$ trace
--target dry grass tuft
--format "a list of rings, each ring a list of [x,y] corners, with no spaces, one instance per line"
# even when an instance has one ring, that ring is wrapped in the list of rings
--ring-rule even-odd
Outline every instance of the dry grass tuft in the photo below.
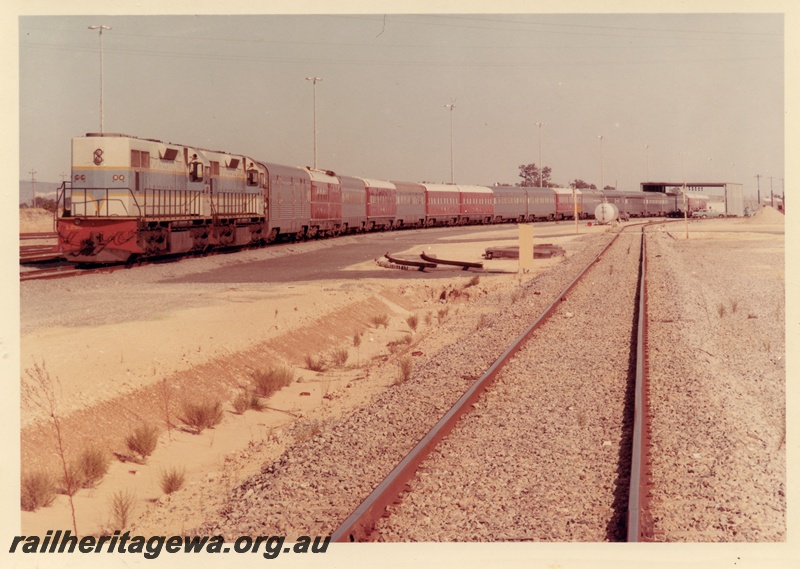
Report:
[[[208,428],[212,428],[221,422],[223,416],[222,401],[218,399],[209,399],[198,401],[185,401],[182,406],[182,413],[179,419],[198,434]]]
[[[305,354],[305,360],[306,368],[310,370],[319,372],[324,371],[326,367],[326,363],[325,359],[322,355],[318,354],[317,355]]]
[[[490,327],[491,325],[489,318],[486,314],[481,314],[478,319],[476,326],[476,331],[486,328]]]
[[[232,405],[236,414],[242,414],[248,410],[262,411],[264,407],[259,396],[257,394],[246,389],[242,389],[236,397],[232,400]]]
[[[142,424],[135,429],[134,432],[126,437],[126,446],[131,452],[139,456],[140,460],[143,461],[152,454],[157,445],[159,434],[158,428],[154,425],[150,424]]]
[[[111,459],[110,455],[101,449],[95,447],[91,447],[84,450],[80,455],[75,465],[80,477],[82,487],[87,488],[94,487],[105,475],[108,471]]]
[[[54,479],[50,474],[43,472],[35,472],[21,477],[21,507],[23,511],[35,511],[42,507],[46,507],[52,504],[56,496],[56,484]]]
[[[407,316],[406,322],[412,331],[416,331],[418,326],[419,320],[418,316],[415,314],[413,314],[408,317]]]
[[[257,370],[251,374],[256,394],[261,397],[269,397],[284,387],[288,386],[293,380],[293,369],[287,366],[280,366],[262,370]]]
[[[60,481],[59,493],[69,496],[73,496],[79,490],[84,487],[84,479],[77,463],[71,463],[67,468]]]
[[[389,349],[390,353],[394,354],[405,346],[409,345],[413,342],[413,338],[410,334],[406,334],[403,338],[397,340],[391,341],[387,343],[387,348]]]
[[[185,468],[172,467],[172,469],[161,471],[159,481],[162,491],[166,494],[170,494],[179,490],[183,487],[185,480]]]
[[[400,374],[394,385],[398,385],[407,382],[410,378],[412,374],[413,370],[413,360],[409,355],[399,360]]]
[[[331,360],[336,367],[341,367],[345,365],[348,359],[349,355],[347,348],[343,347],[340,347],[333,350],[330,356]]]
[[[385,329],[388,327],[390,320],[388,314],[382,314],[378,315],[373,315],[370,320],[374,327],[377,328],[382,325]]]
[[[312,420],[297,427],[295,438],[298,443],[302,443],[307,441],[322,432],[322,423],[318,420]]]
[[[465,284],[463,288],[469,288],[478,285],[480,281],[480,277],[477,275],[475,275]]]

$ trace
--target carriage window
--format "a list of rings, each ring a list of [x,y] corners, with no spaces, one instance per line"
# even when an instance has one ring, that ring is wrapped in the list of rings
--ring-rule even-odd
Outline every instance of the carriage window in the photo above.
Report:
[[[219,176],[220,172],[220,165],[218,161],[212,161],[210,162],[211,170],[211,175],[214,176]]]

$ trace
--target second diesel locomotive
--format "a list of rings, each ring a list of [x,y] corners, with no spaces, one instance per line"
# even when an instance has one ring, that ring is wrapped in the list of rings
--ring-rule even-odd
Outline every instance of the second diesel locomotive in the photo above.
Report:
[[[283,238],[302,239],[384,229],[453,225],[571,219],[576,211],[581,218],[593,217],[596,206],[607,201],[631,217],[666,216],[684,212],[681,195],[663,193],[504,186],[479,186],[398,182],[337,175],[333,172],[275,164],[236,154],[106,132],[73,138],[71,178],[59,191],[57,218],[58,245],[66,259],[78,263],[119,263],[138,258],[206,251],[210,249],[272,242]],[[687,201],[688,213],[705,207],[708,197],[693,195]]]

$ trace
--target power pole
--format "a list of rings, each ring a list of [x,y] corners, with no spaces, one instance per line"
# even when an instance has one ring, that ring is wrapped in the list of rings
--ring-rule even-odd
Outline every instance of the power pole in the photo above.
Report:
[[[453,139],[453,116],[452,111],[457,106],[453,103],[443,105],[450,110],[450,162],[451,184],[454,184],[454,162]]]
[[[316,169],[317,167],[317,124],[316,111],[317,107],[316,100],[316,86],[317,82],[322,80],[322,78],[316,77],[305,77],[306,80],[312,81],[313,85],[313,168]]]
[[[32,207],[35,207],[35,200],[36,196],[35,191],[35,181],[36,183],[35,174],[38,172],[32,169],[29,172],[31,175],[32,199]]]
[[[541,127],[546,123],[538,122],[534,124],[536,124],[538,128],[539,140],[539,165],[538,163],[539,171],[539,187],[543,187],[543,175],[542,154],[541,131]]]
[[[774,199],[773,188],[772,184],[773,176],[769,176],[770,180],[770,189],[771,203],[771,207],[775,208],[774,207]]]
[[[760,183],[760,174],[759,174],[755,176],[757,179],[757,192],[758,200],[757,209],[761,207]]]

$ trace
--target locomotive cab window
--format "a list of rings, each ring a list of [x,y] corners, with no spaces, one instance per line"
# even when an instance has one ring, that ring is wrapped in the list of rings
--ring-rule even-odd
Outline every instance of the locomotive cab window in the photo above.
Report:
[[[247,186],[258,186],[259,182],[259,173],[256,169],[252,168],[247,171]]]
[[[190,180],[195,182],[203,180],[203,164],[197,160],[197,156],[194,155],[189,165],[189,172]]]
[[[131,168],[143,168],[148,169],[150,166],[150,153],[146,151],[131,150]]]

